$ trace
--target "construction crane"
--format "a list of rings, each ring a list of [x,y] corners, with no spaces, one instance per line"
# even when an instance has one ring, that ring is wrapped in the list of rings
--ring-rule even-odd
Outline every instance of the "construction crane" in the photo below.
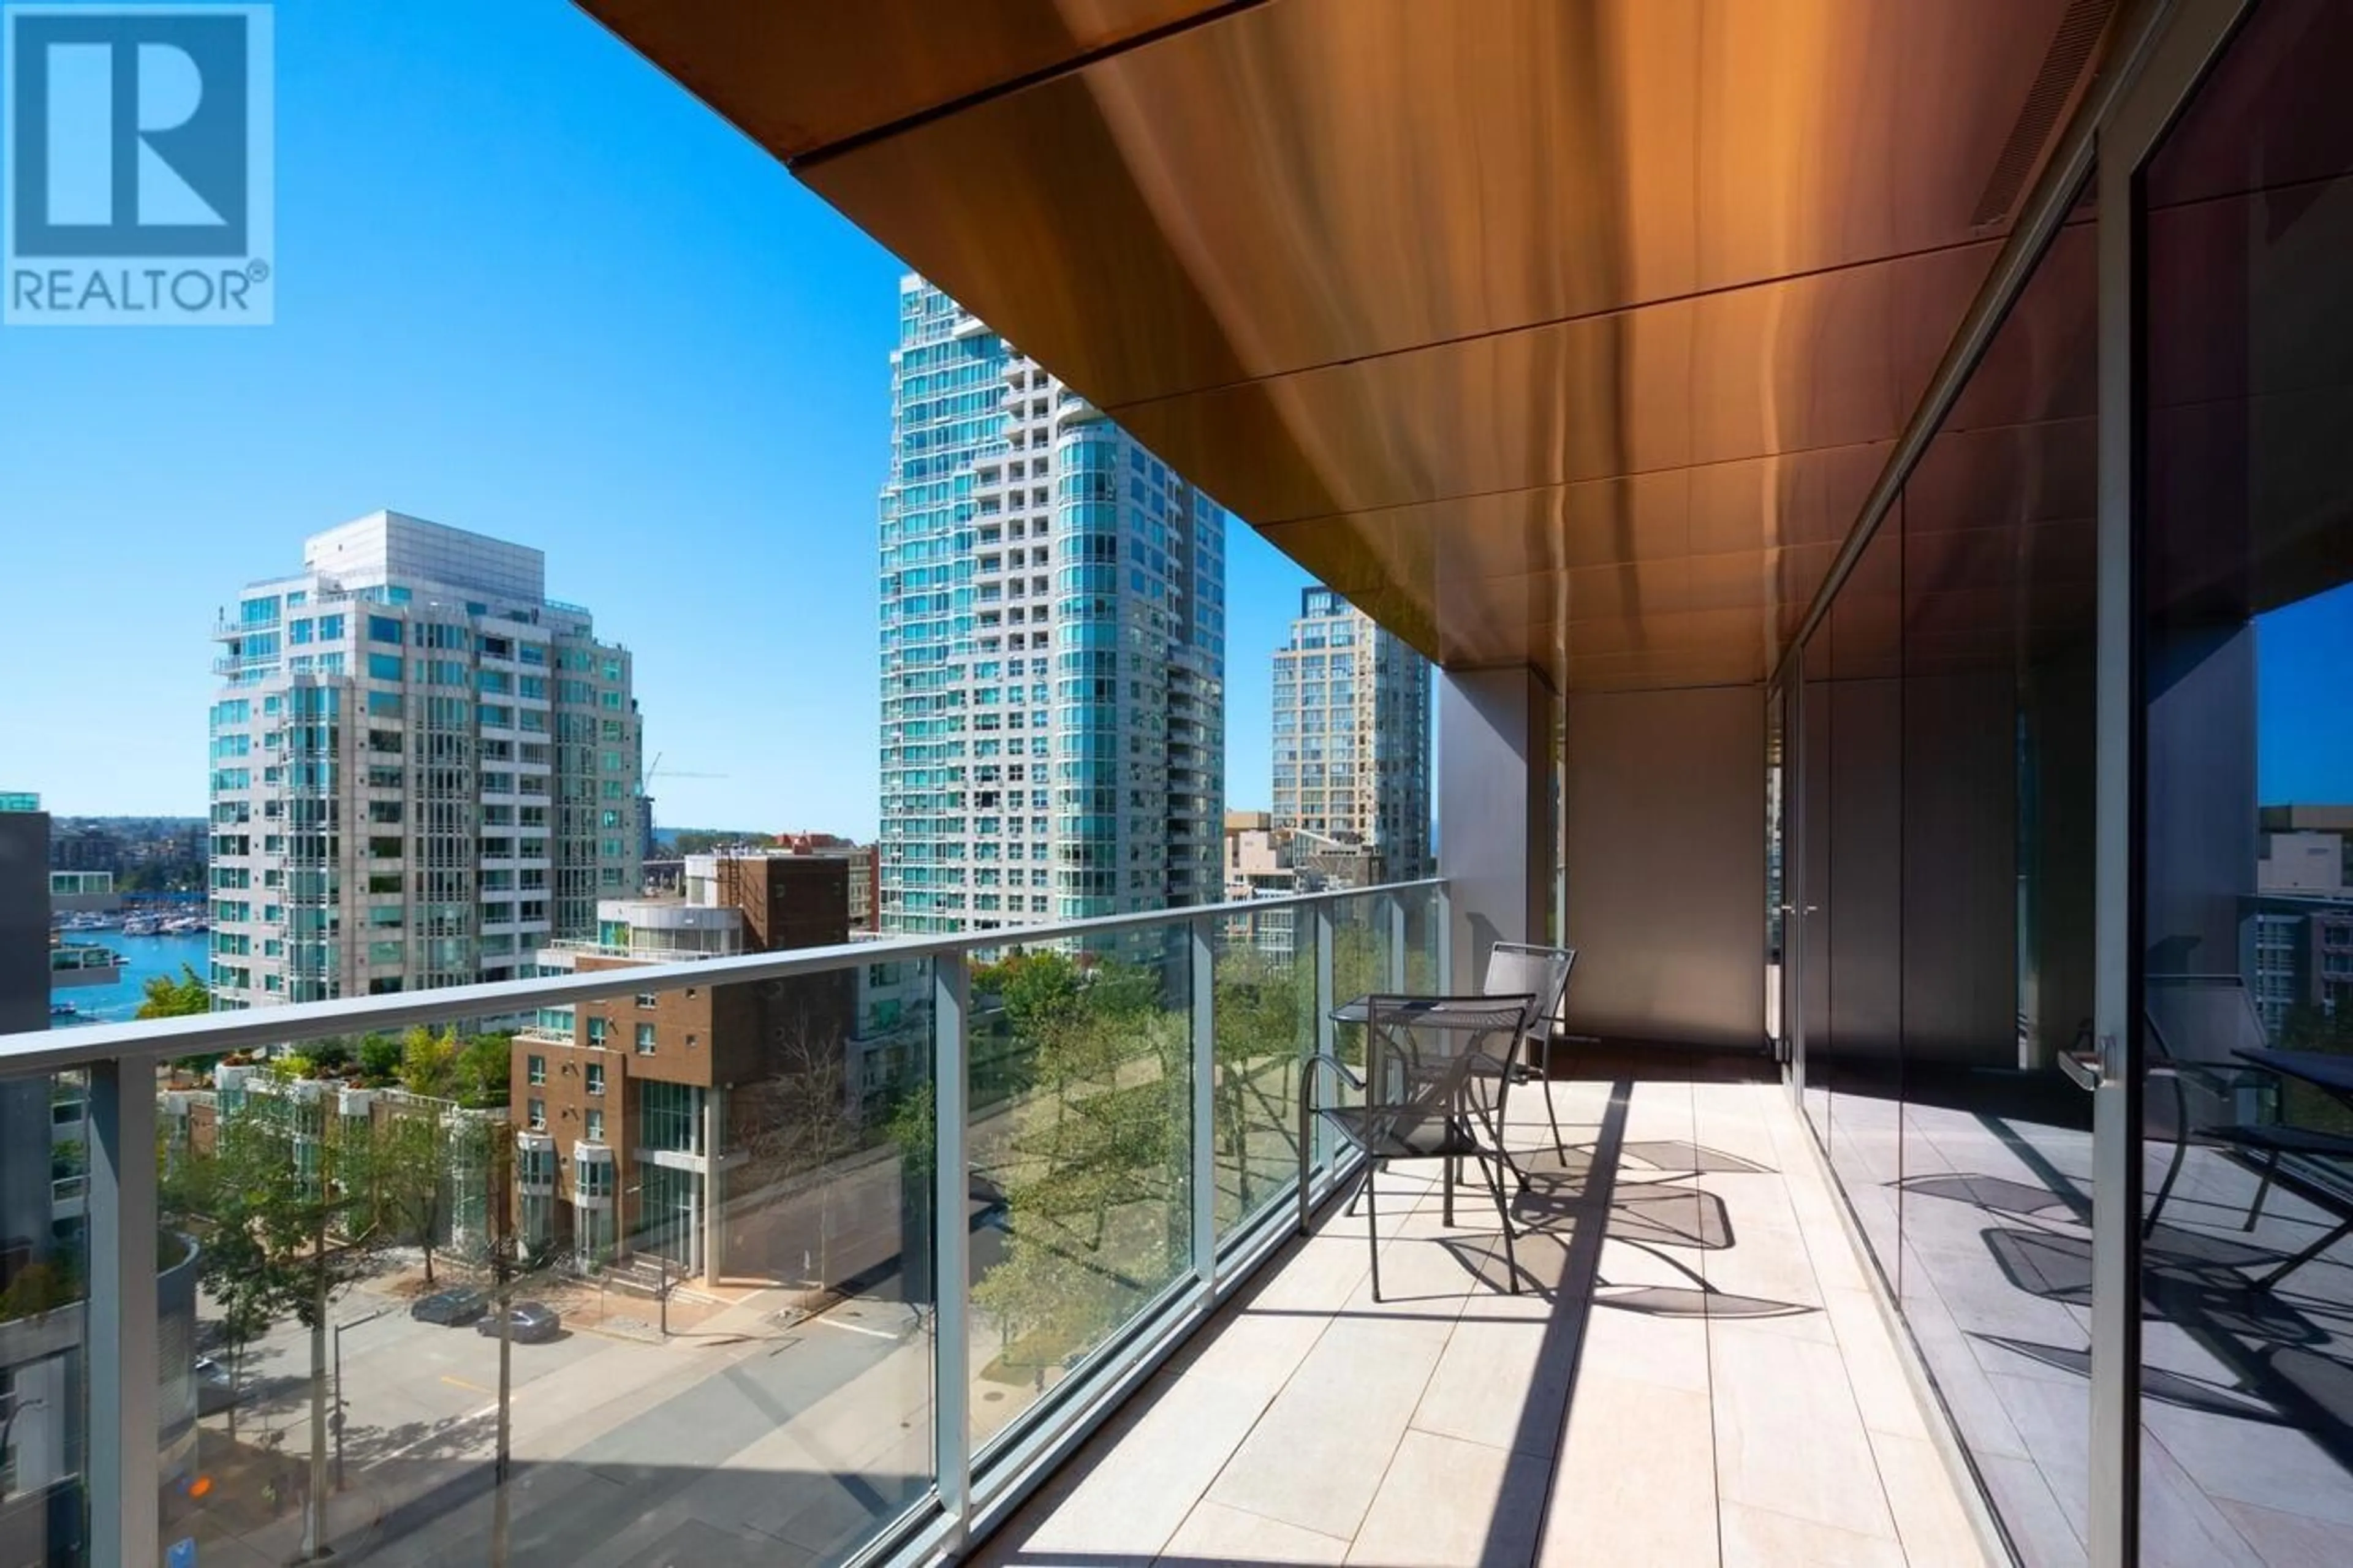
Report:
[[[657,752],[651,763],[641,773],[639,783],[639,795],[644,796],[651,794],[651,784],[657,774],[676,779],[724,779],[730,775],[719,773],[684,772],[673,769],[664,773],[661,765],[664,753]]]

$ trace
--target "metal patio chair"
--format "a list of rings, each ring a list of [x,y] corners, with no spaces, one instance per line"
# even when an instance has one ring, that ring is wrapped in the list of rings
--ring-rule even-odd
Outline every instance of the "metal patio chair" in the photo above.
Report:
[[[2237,1052],[2266,1047],[2269,1039],[2241,976],[2227,975],[2151,975],[2144,1015],[2150,1100],[2159,1083],[2170,1090],[2160,1102],[2170,1114],[2173,1155],[2141,1228],[2144,1239],[2153,1237],[2193,1142],[2211,1144],[2241,1155],[2255,1166],[2259,1183],[2241,1229],[2252,1233],[2260,1222],[2266,1200],[2282,1180],[2340,1223],[2318,1243],[2291,1257],[2255,1281],[2260,1289],[2275,1283],[2353,1228],[2353,1206],[2334,1185],[2296,1180],[2283,1162],[2300,1159],[2353,1172],[2353,1136],[2280,1121],[2281,1076],[2271,1068],[2238,1058]],[[2200,1116],[2198,1104],[2213,1104],[2221,1113],[2211,1119]]]
[[[1555,1032],[1577,956],[1576,949],[1497,942],[1491,950],[1481,992],[1489,996],[1533,994],[1538,1003],[1514,1047],[1514,1059],[1506,1065],[1517,1081],[1543,1083],[1542,1096],[1557,1153],[1565,1159],[1567,1152],[1549,1089],[1549,1064]]]
[[[1375,1178],[1377,1169],[1400,1161],[1439,1161],[1442,1168],[1446,1224],[1453,1224],[1454,1175],[1460,1161],[1475,1161],[1503,1224],[1510,1291],[1518,1291],[1514,1236],[1503,1175],[1509,1163],[1501,1134],[1515,1056],[1541,999],[1534,994],[1448,997],[1376,994],[1366,998],[1365,1057],[1362,1075],[1334,1053],[1317,1053],[1309,1062],[1300,1086],[1300,1229],[1305,1235],[1310,1224],[1309,1171],[1313,1123],[1319,1119],[1365,1158],[1355,1193],[1364,1200],[1371,1253],[1373,1300],[1380,1300]],[[1362,1096],[1356,1104],[1316,1104],[1319,1065]]]

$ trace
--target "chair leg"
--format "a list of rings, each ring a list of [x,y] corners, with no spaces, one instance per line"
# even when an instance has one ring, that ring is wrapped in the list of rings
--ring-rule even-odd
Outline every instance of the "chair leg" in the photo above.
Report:
[[[2263,1205],[2277,1172],[2280,1156],[2279,1151],[2272,1151],[2268,1154],[2256,1194],[2242,1227],[2243,1232],[2252,1232],[2259,1222]]]
[[[1359,1200],[1368,1196],[1374,1171],[1378,1163],[1367,1155],[1365,1171],[1351,1194],[1345,1211],[1348,1217],[1354,1217]]]
[[[1514,1229],[1502,1180],[1502,1161],[1498,1159],[1496,1168],[1491,1169],[1483,1155],[1478,1161],[1495,1203],[1504,1236],[1506,1256],[1508,1292],[1515,1295],[1519,1293],[1519,1276],[1517,1272]]]
[[[1556,1152],[1562,1158],[1565,1165],[1567,1150],[1550,1089],[1549,1065],[1553,1046],[1552,1038],[1547,1035],[1543,1045],[1544,1065],[1538,1079],[1546,1110],[1548,1122],[1555,1139]]]
[[[2348,1235],[2353,1235],[2353,1219],[2348,1219],[2337,1227],[2254,1281],[2254,1289],[2267,1290],[2287,1275],[2313,1259]]]
[[[1500,1162],[1510,1169],[1515,1180],[1516,1190],[1523,1193],[1530,1189],[1531,1178],[1506,1146],[1500,1120],[1489,1114],[1485,1108],[1474,1106],[1472,1110],[1488,1132]]]
[[[1358,1191],[1365,1200],[1370,1259],[1370,1278],[1373,1301],[1377,1304],[1381,1301],[1378,1265],[1379,1243],[1375,1197],[1372,1179],[1374,1163],[1368,1159]]]
[[[2154,1235],[2161,1211],[2169,1197],[2185,1159],[2187,1144],[2187,1127],[2181,1129],[2174,1142],[2174,1152],[2166,1176],[2142,1226],[2142,1237],[2145,1241]]]

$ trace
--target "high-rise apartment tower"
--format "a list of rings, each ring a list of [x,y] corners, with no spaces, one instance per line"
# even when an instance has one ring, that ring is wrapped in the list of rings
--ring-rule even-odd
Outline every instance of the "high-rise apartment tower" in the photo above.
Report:
[[[1018,926],[1214,900],[1219,896],[1223,795],[1224,512],[1083,400],[927,282],[912,277],[901,285],[900,345],[893,355],[893,468],[881,500],[881,921],[885,932],[944,932]]]
[[[1430,667],[1426,659],[1329,588],[1309,587],[1287,644],[1275,652],[1272,714],[1273,822],[1337,850],[1360,850],[1374,862],[1364,872],[1369,881],[1412,879],[1431,874]]]
[[[217,1005],[236,1007],[403,991],[527,975],[536,949],[554,937],[595,935],[597,900],[636,891],[640,866],[636,796],[641,738],[628,651],[596,637],[589,611],[546,598],[542,552],[394,512],[379,512],[307,539],[301,573],[253,584],[215,631],[219,687],[211,712],[212,981]]]

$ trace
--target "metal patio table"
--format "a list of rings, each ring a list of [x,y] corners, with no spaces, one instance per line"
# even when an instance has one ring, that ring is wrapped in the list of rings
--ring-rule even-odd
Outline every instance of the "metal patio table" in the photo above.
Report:
[[[1375,1300],[1379,1300],[1377,1233],[1371,1197],[1375,1171],[1396,1161],[1436,1159],[1442,1164],[1444,1222],[1451,1226],[1458,1165],[1465,1157],[1478,1160],[1503,1225],[1512,1290],[1518,1289],[1513,1231],[1503,1180],[1511,1167],[1502,1135],[1504,1102],[1511,1083],[1509,1061],[1538,998],[1533,995],[1411,996],[1375,994],[1346,1004],[1331,1013],[1334,1023],[1366,1026],[1363,1075],[1333,1053],[1320,1053],[1311,1060],[1300,1086],[1300,1229],[1310,1229],[1311,1124],[1319,1117],[1362,1152],[1366,1162],[1356,1190],[1366,1198],[1373,1257]],[[1317,1106],[1314,1100],[1319,1062],[1364,1097],[1356,1105]],[[1493,1106],[1482,1103],[1479,1084],[1493,1085]],[[1482,1058],[1503,1070],[1473,1071]],[[1490,1047],[1501,1041],[1504,1057],[1497,1058]]]

